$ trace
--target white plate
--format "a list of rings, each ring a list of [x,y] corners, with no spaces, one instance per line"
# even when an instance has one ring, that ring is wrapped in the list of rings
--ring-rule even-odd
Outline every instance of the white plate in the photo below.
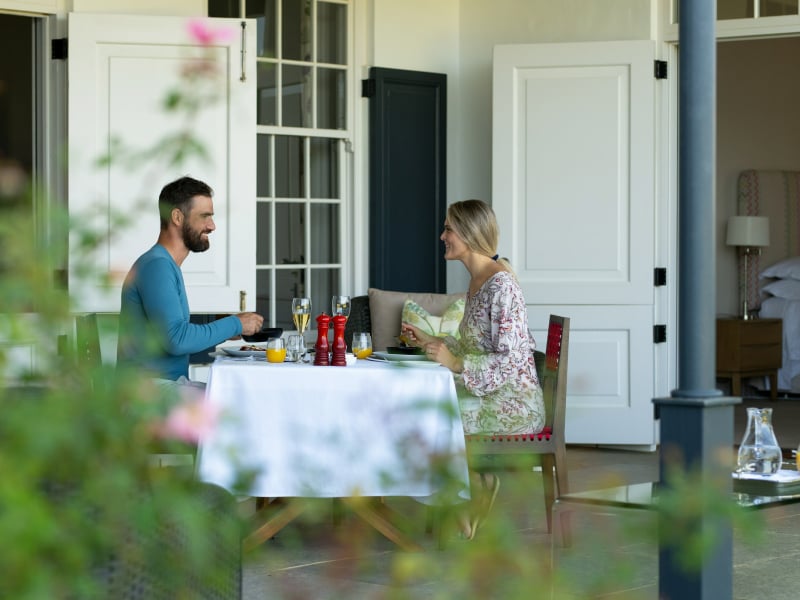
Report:
[[[239,350],[243,344],[236,346],[220,346],[218,349],[230,356],[239,357],[246,357],[261,358],[266,360],[266,356],[265,352],[266,348],[265,346],[259,350]],[[257,344],[245,344],[247,345],[258,346]]]
[[[401,360],[397,361],[392,361],[391,364],[405,367],[409,367],[418,368],[423,367],[427,368],[434,367],[441,367],[440,363],[433,361],[423,361],[415,360],[411,361],[405,360]]]
[[[372,355],[382,359],[397,362],[425,361],[430,362],[424,354],[417,355],[415,354],[399,354],[380,351],[375,351]]]

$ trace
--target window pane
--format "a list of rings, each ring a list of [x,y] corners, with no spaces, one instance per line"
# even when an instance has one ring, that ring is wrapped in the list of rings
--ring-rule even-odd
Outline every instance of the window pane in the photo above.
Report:
[[[284,64],[282,72],[283,76],[282,87],[283,102],[282,109],[282,125],[292,127],[312,127],[311,118],[311,68]]]
[[[248,0],[246,4],[247,12],[247,18],[256,18],[257,36],[257,56],[274,58],[276,55],[276,0]]]
[[[208,17],[237,18],[240,16],[239,9],[239,0],[208,0]]]
[[[311,198],[339,199],[339,180],[338,141],[334,139],[318,138],[311,138],[310,143],[311,183]]]
[[[771,16],[794,15],[798,15],[798,0],[760,0],[760,12],[761,16]]]
[[[345,5],[320,2],[317,8],[318,21],[317,58],[318,62],[338,64],[346,64],[346,12],[347,8]]]
[[[266,202],[257,202],[257,207],[256,219],[257,217],[256,229],[257,233],[256,238],[256,263],[260,265],[272,263],[271,244],[271,204]]]
[[[331,312],[331,296],[338,291],[339,269],[312,269],[311,274],[312,322],[310,328],[317,329],[316,317],[323,312],[330,316]]]
[[[317,83],[318,87],[317,108],[318,128],[329,129],[345,129],[345,121],[346,79],[344,70],[319,68],[317,72]]]
[[[302,138],[291,136],[275,136],[275,192],[277,197],[299,198],[304,196],[303,175],[305,171]]]
[[[257,137],[257,171],[256,175],[257,179],[257,196],[262,197],[268,197],[272,196],[271,186],[270,171],[271,160],[270,143],[271,136],[260,134]]]
[[[339,233],[340,229],[339,214],[339,206],[334,204],[312,204],[310,217],[311,231],[310,235],[311,247],[311,263],[339,263]]]
[[[275,63],[261,62],[257,62],[257,123],[263,125],[273,125],[277,124],[276,81],[276,73],[277,71]]]
[[[266,322],[272,323],[270,312],[270,299],[272,294],[270,287],[270,278],[272,270],[258,270],[256,273],[256,311],[264,317]]]
[[[306,292],[305,279],[305,269],[299,268],[297,269],[282,269],[276,270],[276,326],[284,328],[285,331],[294,331],[295,329],[292,319],[291,310],[291,301],[293,297],[304,297]],[[312,300],[312,315],[315,307]],[[310,328],[314,327],[316,323],[311,323]]]
[[[276,264],[300,264],[305,262],[305,251],[304,212],[305,208],[304,204],[292,203],[276,203],[275,217],[276,221],[275,235],[276,239]]]
[[[310,1],[290,0],[282,0],[282,59],[311,61],[312,38],[311,7]]]
[[[717,20],[723,20],[745,18],[753,18],[753,4],[754,0],[718,0],[717,7]]]

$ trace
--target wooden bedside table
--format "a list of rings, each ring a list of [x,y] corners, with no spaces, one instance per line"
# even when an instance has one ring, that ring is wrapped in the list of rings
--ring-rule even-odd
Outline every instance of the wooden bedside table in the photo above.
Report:
[[[737,318],[718,318],[717,324],[716,340],[717,344],[716,367],[718,378],[730,378],[732,382],[732,396],[741,397],[741,379],[753,376],[768,376],[770,383],[770,396],[774,401],[777,397],[777,371],[782,365],[782,319],[762,319],[744,320]]]

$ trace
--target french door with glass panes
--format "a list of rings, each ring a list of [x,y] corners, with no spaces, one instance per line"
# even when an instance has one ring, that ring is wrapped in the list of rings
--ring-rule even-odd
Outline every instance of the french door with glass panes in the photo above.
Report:
[[[349,0],[209,0],[209,16],[256,19],[257,25],[257,173],[256,310],[275,326],[292,329],[291,300],[296,296],[311,297],[313,314],[330,313],[330,299],[333,294],[343,293],[345,237],[349,159],[346,150],[350,136],[349,112],[351,20]]]

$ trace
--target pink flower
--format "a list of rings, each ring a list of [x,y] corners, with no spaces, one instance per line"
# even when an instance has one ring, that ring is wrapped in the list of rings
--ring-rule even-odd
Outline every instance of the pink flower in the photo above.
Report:
[[[235,33],[233,29],[229,27],[225,27],[213,28],[207,20],[201,19],[191,19],[187,25],[187,29],[192,39],[204,46],[211,46],[218,42],[223,43],[230,41],[234,37]]]
[[[219,408],[214,406],[203,397],[186,400],[173,408],[159,428],[160,437],[175,439],[190,443],[196,443],[211,433],[216,425],[220,413]]]

